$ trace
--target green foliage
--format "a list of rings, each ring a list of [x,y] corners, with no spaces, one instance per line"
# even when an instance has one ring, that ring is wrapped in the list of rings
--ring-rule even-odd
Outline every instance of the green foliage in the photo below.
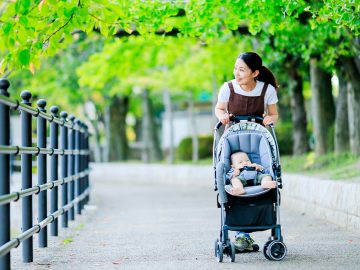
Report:
[[[279,121],[279,122],[276,126],[275,130],[278,143],[279,147],[280,155],[291,155],[293,150],[292,148],[293,146],[293,141],[292,137],[293,127],[291,122],[283,122]]]
[[[353,35],[359,35],[360,24],[359,13],[359,0],[314,1],[310,2],[303,0],[292,1],[286,0],[253,0],[249,1],[241,0],[222,0],[164,1],[160,0],[152,1],[133,0],[129,1],[95,0],[80,1],[76,0],[63,1],[47,0],[17,0],[3,2],[0,7],[0,56],[1,74],[6,70],[26,68],[31,70],[38,69],[43,57],[52,56],[73,42],[75,32],[82,31],[92,36],[96,31],[107,38],[112,37],[119,29],[131,34],[136,30],[143,36],[150,37],[158,30],[171,31],[174,27],[180,31],[179,36],[188,37],[199,37],[207,42],[212,39],[228,35],[232,31],[237,30],[239,26],[246,28],[253,35],[258,35],[263,32],[267,35],[277,37],[272,43],[280,55],[282,51],[303,55],[305,59],[318,50],[329,48],[326,64],[332,66],[334,56],[347,53]],[[176,16],[181,9],[185,11],[185,16]]]
[[[192,138],[190,137],[185,137],[180,143],[177,148],[176,151],[176,155],[179,160],[191,160],[192,158]],[[199,143],[199,159],[204,159],[208,158],[212,156],[212,151],[213,137],[211,136],[207,136],[203,135],[198,137]]]

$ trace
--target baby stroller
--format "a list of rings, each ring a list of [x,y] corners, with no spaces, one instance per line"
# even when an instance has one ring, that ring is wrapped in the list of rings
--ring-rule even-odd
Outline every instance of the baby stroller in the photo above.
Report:
[[[220,139],[218,132],[222,124],[221,122],[217,123],[214,133],[213,158],[215,189],[218,192],[217,199],[218,208],[221,208],[221,223],[220,236],[215,241],[215,256],[218,262],[222,262],[224,254],[228,256],[231,262],[235,262],[235,247],[229,238],[228,231],[241,231],[247,233],[266,230],[271,230],[271,236],[265,244],[263,248],[263,253],[266,259],[271,260],[280,261],[286,256],[287,250],[281,234],[280,215],[279,211],[280,199],[280,195],[279,188],[282,188],[281,177],[281,171],[278,146],[273,126],[271,125],[271,134],[265,127],[261,125],[263,118],[255,116],[235,116],[230,119],[234,124],[224,132]],[[277,181],[277,185],[275,189],[264,189],[260,186],[251,186],[250,181],[245,187],[246,194],[235,196],[230,194],[231,183],[227,181],[225,175],[229,171],[231,164],[230,158],[231,154],[239,151],[247,153],[252,162],[262,165],[266,173],[271,175],[273,179]],[[254,252],[259,250],[259,246],[254,243],[253,248]]]

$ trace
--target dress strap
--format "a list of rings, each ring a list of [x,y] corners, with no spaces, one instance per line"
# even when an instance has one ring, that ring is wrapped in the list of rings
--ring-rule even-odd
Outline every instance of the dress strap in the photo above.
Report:
[[[268,83],[264,83],[264,85],[260,96],[263,97],[265,96],[268,86]]]
[[[231,94],[234,94],[234,88],[232,82],[230,82],[232,81],[228,82],[228,86],[230,90]]]

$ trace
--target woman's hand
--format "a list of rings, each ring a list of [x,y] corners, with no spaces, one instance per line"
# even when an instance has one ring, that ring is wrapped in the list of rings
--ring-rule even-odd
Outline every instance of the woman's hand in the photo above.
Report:
[[[230,118],[232,115],[233,114],[224,113],[219,119],[219,121],[223,124],[228,124],[230,122]]]
[[[264,117],[263,122],[264,126],[269,126],[270,124],[274,124],[274,120],[272,116],[267,115],[267,116]]]

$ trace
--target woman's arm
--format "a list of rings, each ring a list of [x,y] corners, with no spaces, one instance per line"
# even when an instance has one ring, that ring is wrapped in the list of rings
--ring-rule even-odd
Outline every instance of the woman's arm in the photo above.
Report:
[[[264,114],[264,118],[263,122],[265,126],[268,126],[270,124],[276,124],[277,121],[279,116],[278,113],[277,108],[277,104],[269,104],[267,107],[267,115]]]
[[[227,110],[228,102],[218,102],[215,107],[215,114],[216,116],[219,120],[221,122],[224,124],[228,124],[230,121],[229,117],[231,116],[227,113]]]

